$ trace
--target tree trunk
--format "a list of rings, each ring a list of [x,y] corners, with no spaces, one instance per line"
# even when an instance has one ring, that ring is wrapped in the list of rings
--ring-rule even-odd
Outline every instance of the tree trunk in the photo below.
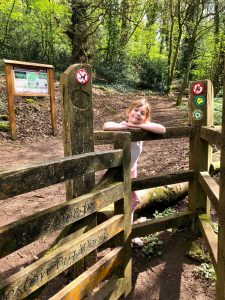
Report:
[[[157,209],[161,210],[166,208],[177,203],[185,197],[188,193],[188,182],[183,182],[185,183],[181,183],[164,186],[154,188],[146,189],[138,191],[141,198],[140,204],[135,208],[135,213],[143,212],[152,212]],[[100,223],[113,216],[114,210],[114,205],[112,204],[102,209],[98,214],[98,222]]]

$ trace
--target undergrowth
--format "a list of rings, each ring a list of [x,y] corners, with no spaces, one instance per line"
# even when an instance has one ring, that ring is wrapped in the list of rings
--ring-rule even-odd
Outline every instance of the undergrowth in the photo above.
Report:
[[[162,254],[162,250],[163,242],[158,236],[154,234],[147,235],[149,236],[144,237],[144,243],[145,243],[142,249],[142,255],[150,258],[154,256],[161,256]]]

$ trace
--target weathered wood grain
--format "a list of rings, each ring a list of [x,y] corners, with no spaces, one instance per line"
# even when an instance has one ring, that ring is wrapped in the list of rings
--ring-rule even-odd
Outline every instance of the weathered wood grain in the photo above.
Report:
[[[155,233],[161,231],[171,228],[176,228],[183,225],[188,225],[191,223],[192,213],[189,211],[184,211],[186,212],[177,213],[173,215],[170,216],[152,220],[148,220],[145,222],[137,224],[133,224],[132,229],[132,238],[137,237],[145,236],[149,234]]]
[[[107,254],[100,260],[81,275],[52,297],[48,300],[61,300],[59,299],[68,300],[77,300],[81,299],[85,296],[104,279],[117,267],[122,263],[123,259],[123,251],[122,247],[117,247]]]
[[[6,83],[6,87],[8,104],[10,127],[10,132],[12,140],[14,140],[17,138],[16,123],[14,107],[14,88],[13,81],[14,83],[13,74],[13,66],[5,62],[6,63],[5,65]]]
[[[200,133],[200,137],[205,140],[211,145],[215,145],[219,148],[221,148],[222,136],[221,131],[221,127],[216,127],[218,128],[212,127],[203,126],[201,129]]]
[[[121,132],[115,136],[114,143],[114,148],[122,148],[124,153],[123,158],[123,169],[121,170],[123,175],[124,190],[123,195],[123,199],[115,203],[115,213],[120,213],[124,214],[124,229],[122,233],[118,237],[116,241],[119,245],[123,245],[124,249],[124,259],[122,268],[116,272],[118,276],[124,278],[124,284],[123,289],[125,298],[131,291],[132,287],[132,261],[131,238],[131,222],[132,224],[131,217],[131,177],[130,173],[131,167],[131,144],[130,133],[126,132]]]
[[[116,215],[116,216],[85,233],[79,238],[68,243],[62,246],[51,253],[40,259],[19,272],[11,276],[0,283],[0,300],[18,299],[22,299],[68,268],[101,245],[114,236],[123,230],[124,219],[122,215]]]
[[[86,194],[48,209],[6,225],[1,227],[0,228],[0,258],[30,243],[43,236],[77,221],[89,215],[122,198],[123,196],[123,183],[115,183],[97,192]]]
[[[7,170],[0,172],[0,198],[1,200],[37,189],[45,187],[58,183],[86,174],[104,169],[118,166],[122,164],[123,155],[122,150],[112,150],[96,153],[94,152],[67,157],[27,166],[23,166]]]
[[[115,275],[113,275],[110,279],[103,283],[103,284],[95,294],[94,292],[94,295],[87,296],[84,300],[94,300],[98,299],[105,300],[114,300],[121,299],[120,297],[124,294],[124,290],[125,286],[124,278],[119,278]]]
[[[158,134],[137,129],[138,130],[134,130],[126,131],[131,133],[131,141],[138,141],[143,140],[141,141],[154,140],[166,139],[177,138],[190,137],[194,136],[196,133],[195,127],[187,126],[185,127],[167,127],[166,129],[166,133],[164,134]],[[94,141],[96,145],[99,144],[110,144],[114,142],[114,135],[118,133],[118,130],[117,132],[109,131],[95,131],[94,134]]]
[[[177,183],[179,183],[189,181],[193,181],[194,177],[194,171],[192,170],[181,170],[183,171],[179,171],[171,173],[158,175],[152,175],[147,177],[141,177],[136,179],[132,179],[132,191],[140,190],[155,187],[172,184]]]
[[[211,226],[209,217],[205,214],[203,214],[198,216],[198,222],[200,229],[205,241],[206,241],[207,248],[209,252],[215,270],[217,270],[217,252],[218,242],[218,238],[216,234],[213,230],[212,226]]]
[[[225,246],[224,248],[225,242],[225,73],[224,71],[223,81],[223,100],[222,121],[221,144],[220,170],[220,191],[219,198],[218,221],[219,228],[218,232],[218,243],[217,274],[216,297],[217,300],[225,299]],[[225,71],[225,63],[224,65],[224,69]]]
[[[205,97],[205,104],[199,107],[196,103],[196,100],[198,96],[193,93],[193,86],[197,83],[192,81],[189,86],[189,91],[190,95],[189,100],[189,116],[191,125],[195,127],[196,132],[195,136],[190,138],[189,165],[189,169],[196,170],[196,176],[194,181],[190,182],[189,187],[188,201],[189,209],[193,212],[197,213],[198,210],[210,212],[210,203],[207,198],[207,196],[198,180],[198,171],[208,171],[210,163],[212,160],[212,148],[207,141],[203,140],[200,136],[202,126],[213,126],[213,105],[214,99],[212,82],[209,80],[197,81],[202,84],[204,88],[201,95]],[[200,118],[193,117],[196,112],[198,112],[202,114]]]
[[[215,180],[211,177],[209,173],[205,171],[206,172],[199,172],[199,174],[198,179],[202,187],[207,195],[211,201],[216,211],[218,212],[219,202],[219,186]]]

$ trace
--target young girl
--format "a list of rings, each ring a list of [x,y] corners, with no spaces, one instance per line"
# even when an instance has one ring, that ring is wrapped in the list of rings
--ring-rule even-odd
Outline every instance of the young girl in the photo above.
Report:
[[[103,130],[109,130],[113,131],[118,130],[127,130],[135,128],[139,128],[148,131],[160,134],[164,134],[166,130],[164,126],[160,124],[151,122],[150,119],[151,109],[149,104],[145,98],[135,101],[130,106],[127,111],[127,120],[120,123],[112,122],[106,122],[103,127]],[[143,141],[136,142],[131,142],[131,178],[137,178],[137,165],[138,159],[142,151],[142,147]],[[132,224],[133,222],[133,215],[135,208],[140,202],[140,198],[137,192],[131,192]]]

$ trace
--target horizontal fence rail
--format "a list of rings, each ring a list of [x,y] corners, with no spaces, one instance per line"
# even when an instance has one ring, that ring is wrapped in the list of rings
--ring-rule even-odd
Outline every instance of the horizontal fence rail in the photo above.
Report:
[[[132,182],[132,188],[131,186],[132,191],[140,190],[154,187],[178,183],[189,181],[193,181],[194,176],[195,172],[192,170],[182,170],[184,171],[180,171],[166,174],[158,175],[154,175],[142,178],[133,179]]]
[[[131,141],[140,141],[156,140],[165,139],[178,138],[191,137],[195,136],[196,132],[196,128],[189,126],[185,127],[167,127],[166,129],[166,133],[164,134],[158,134],[141,130],[135,130],[129,131],[131,134]],[[101,144],[110,144],[114,142],[114,136],[115,132],[111,131],[98,131],[94,132],[94,141],[96,145]]]
[[[211,145],[215,145],[219,148],[221,148],[222,136],[221,132],[221,128],[220,127],[218,128],[203,126],[201,129],[200,133],[200,137],[205,140]]]
[[[199,172],[199,174],[198,179],[202,187],[209,198],[215,209],[218,213],[219,201],[219,186],[215,180],[211,177],[209,173],[205,171],[206,172]]]
[[[123,196],[123,183],[113,183],[111,186],[104,188],[97,192],[86,194],[48,209],[14,222],[10,224],[0,227],[0,258],[38,239],[47,234],[51,233],[56,230],[60,229],[85,217],[122,198]]]
[[[180,213],[176,213],[172,215],[167,217],[163,217],[158,219],[148,220],[142,223],[137,224],[133,224],[132,229],[132,238],[135,237],[146,236],[146,235],[169,229],[170,228],[176,228],[185,225],[190,225],[193,216],[191,212],[187,210],[188,211],[185,211]]]
[[[71,238],[70,241],[30,265],[0,283],[0,300],[11,299],[21,299],[27,296],[68,268],[88,254],[119,233],[123,230],[124,219],[123,215],[117,215],[85,233],[80,237],[75,239]]]
[[[7,170],[0,172],[0,200],[1,200],[38,189],[62,182],[85,174],[122,165],[123,157],[123,150],[111,150],[98,153],[94,152],[52,160],[44,163],[29,165]]]
[[[107,254],[100,260],[96,264],[91,267],[80,276],[74,280],[68,285],[48,300],[53,300],[66,299],[68,300],[81,299],[102,281],[106,278],[106,276],[122,263],[122,259],[124,254],[122,247],[117,247]],[[103,299],[102,297],[98,299]],[[99,298],[94,298],[97,299]]]

